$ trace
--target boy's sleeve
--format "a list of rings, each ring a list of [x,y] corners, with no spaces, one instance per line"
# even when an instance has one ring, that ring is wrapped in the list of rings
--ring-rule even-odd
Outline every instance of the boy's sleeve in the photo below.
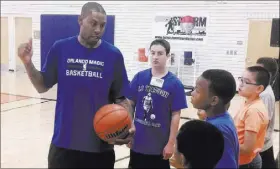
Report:
[[[58,79],[57,80],[58,74],[58,50],[57,43],[54,43],[50,50],[49,51],[46,57],[45,63],[44,64],[40,72],[42,72],[41,73],[43,77],[44,84],[46,88],[50,88],[57,83]]]
[[[187,106],[187,102],[184,88],[183,84],[179,81],[174,85],[174,89],[172,95],[171,110],[172,112],[181,110],[182,109],[189,107]]]
[[[127,97],[129,90],[129,82],[125,66],[123,56],[120,52],[119,55],[116,61],[114,69],[114,80],[111,86],[111,90],[112,98],[114,99],[122,97]]]
[[[245,121],[245,131],[250,131],[255,132],[257,133],[260,129],[262,122],[261,114],[258,109],[250,109],[246,112]]]

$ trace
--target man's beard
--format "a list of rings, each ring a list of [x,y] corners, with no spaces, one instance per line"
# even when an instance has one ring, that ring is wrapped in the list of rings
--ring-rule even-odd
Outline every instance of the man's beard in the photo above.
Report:
[[[100,39],[99,38],[93,41],[88,41],[90,40],[84,42],[86,43],[86,44],[91,47],[95,47],[98,43]]]
[[[84,36],[80,36],[83,42],[83,44],[90,48],[94,48],[98,43],[100,39],[100,38],[97,39],[93,41],[89,40],[91,38],[85,38]]]

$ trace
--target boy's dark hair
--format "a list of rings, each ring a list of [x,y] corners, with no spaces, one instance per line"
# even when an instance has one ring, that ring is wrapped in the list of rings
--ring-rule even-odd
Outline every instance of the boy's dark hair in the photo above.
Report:
[[[106,12],[102,5],[96,2],[88,2],[84,4],[81,11],[81,15],[82,17],[86,17],[89,13],[90,15],[92,11],[99,12],[105,15],[106,15]]]
[[[269,84],[270,80],[270,75],[268,71],[264,68],[260,66],[250,66],[252,67],[248,67],[247,69],[249,72],[256,73],[256,79],[255,79],[257,84],[259,85],[263,85],[264,86],[264,90]]]
[[[170,43],[167,41],[163,39],[157,39],[151,42],[153,43],[150,44],[150,48],[154,45],[160,45],[164,47],[166,51],[166,55],[168,55],[170,52],[171,46],[170,48]]]
[[[177,146],[178,152],[182,153],[185,158],[187,162],[187,166],[190,168],[214,168],[218,162],[221,158],[224,150],[224,139],[222,133],[213,125],[207,122],[199,120],[192,120],[183,124],[179,130],[177,137]]]
[[[232,74],[229,72],[225,70],[219,69],[210,69],[203,72],[202,75],[203,78],[210,82],[209,87],[210,92],[214,93],[213,94],[218,96],[222,101],[224,105],[225,105],[230,102],[230,101],[234,96],[236,92],[236,82]]]
[[[257,60],[257,64],[262,64],[264,67],[271,75],[270,83],[272,82],[277,74],[278,70],[278,66],[277,62],[274,58],[266,57],[262,57]]]

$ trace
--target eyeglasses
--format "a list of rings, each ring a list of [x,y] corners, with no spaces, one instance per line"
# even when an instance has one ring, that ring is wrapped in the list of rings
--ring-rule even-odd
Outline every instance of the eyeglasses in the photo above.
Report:
[[[238,77],[238,79],[243,85],[244,83],[248,85],[253,85],[258,86],[259,84],[247,82],[245,80],[243,77]]]

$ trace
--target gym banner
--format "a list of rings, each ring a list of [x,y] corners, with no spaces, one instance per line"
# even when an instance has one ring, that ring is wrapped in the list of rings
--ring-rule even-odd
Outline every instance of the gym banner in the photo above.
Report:
[[[157,14],[154,19],[153,24],[153,38],[158,38],[175,41],[181,41],[200,42],[205,43],[207,35],[208,35],[207,28],[209,24],[209,18],[207,15],[203,14],[191,14],[185,13],[187,14],[179,15],[171,15]]]

